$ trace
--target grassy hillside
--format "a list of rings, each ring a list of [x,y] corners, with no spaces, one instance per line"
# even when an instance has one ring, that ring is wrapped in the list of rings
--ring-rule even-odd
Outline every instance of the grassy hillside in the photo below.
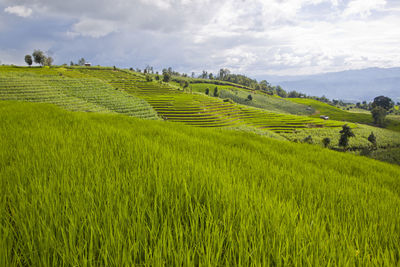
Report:
[[[150,119],[156,119],[157,115],[153,108],[144,100],[133,96],[118,90],[100,80],[71,69],[61,68],[22,68],[16,67],[0,66],[0,100],[16,100],[54,104],[69,110],[77,111],[115,113],[119,113],[131,116]]]
[[[307,105],[290,102],[286,100],[276,96],[272,96],[262,93],[259,91],[256,93],[252,91],[239,88],[232,86],[226,86],[216,85],[208,83],[200,83],[196,84],[191,84],[190,87],[193,91],[198,92],[205,93],[206,88],[208,88],[211,96],[215,87],[218,87],[219,97],[225,99],[230,99],[237,103],[244,105],[251,106],[267,110],[267,111],[279,113],[285,113],[299,115],[309,115],[313,114],[316,110],[310,109],[309,110]],[[249,94],[252,95],[252,99],[250,102],[247,98]]]
[[[224,85],[223,89],[219,86],[220,97],[231,99],[228,101],[198,93],[183,92],[179,87],[172,84],[146,80],[144,75],[130,71],[110,68],[98,67],[87,68],[83,67],[65,68],[61,67],[39,68],[0,66],[0,100],[14,100],[49,103],[55,104],[68,110],[89,112],[118,113],[136,117],[152,119],[160,118],[193,126],[218,128],[222,127],[270,136],[277,138],[276,133],[289,140],[302,142],[307,136],[311,136],[315,144],[322,144],[321,140],[326,137],[332,138],[332,147],[336,147],[340,128],[345,123],[332,120],[325,121],[320,119],[307,116],[296,116],[291,114],[308,114],[315,110],[306,110],[309,104],[332,115],[339,119],[348,119],[354,121],[362,121],[367,114],[359,114],[349,113],[317,101],[305,99],[294,99],[308,103],[299,104],[276,97],[258,94],[252,94],[254,99],[248,102],[247,97],[249,92],[241,88],[234,88],[230,85]],[[351,139],[350,145],[352,149],[362,150],[369,146],[367,139],[368,135],[373,131],[377,137],[380,149],[400,147],[400,134],[385,130],[349,124],[356,132],[356,138]],[[200,83],[192,85],[202,87],[211,85],[208,83]]]
[[[160,116],[166,120],[181,122],[189,125],[203,127],[226,127],[239,126],[243,125],[276,132],[290,132],[296,129],[322,127],[340,127],[341,123],[333,121],[325,121],[320,119],[286,114],[279,114],[260,109],[245,106],[223,101],[219,98],[211,97],[200,94],[186,93],[169,84],[155,81],[146,81],[143,75],[132,72],[119,70],[115,71],[93,68],[78,68],[77,70],[85,74],[105,81],[116,89],[123,91],[145,100],[150,103]]]
[[[397,132],[385,129],[370,126],[366,125],[357,124],[352,130],[355,135],[356,136],[349,139],[349,149],[360,149],[365,148],[372,145],[368,140],[368,136],[373,132],[376,138],[378,148],[400,147],[400,134]],[[340,129],[334,128],[328,129],[324,129],[302,129],[295,132],[289,133],[282,133],[280,134],[288,139],[288,140],[301,142],[305,138],[310,135],[313,139],[313,143],[316,144],[322,145],[322,140],[325,138],[331,138],[331,143],[330,147],[339,148],[338,143],[340,136]]]
[[[395,215],[400,213],[400,167],[348,154],[339,153],[313,146],[277,141],[252,134],[222,130],[196,128],[167,122],[144,120],[111,114],[73,113],[45,104],[0,101],[0,236],[0,266],[120,266],[147,265],[185,266],[284,265],[340,266],[353,265],[398,266],[400,262],[400,217]]]
[[[313,99],[295,98],[288,98],[290,101],[301,104],[308,105],[315,109],[317,111],[314,115],[314,117],[318,117],[321,115],[326,115],[330,117],[330,119],[345,121],[359,123],[368,124],[372,124],[373,120],[371,114],[365,113],[350,112],[342,110],[336,107],[330,105]],[[400,132],[400,124],[398,121],[391,119],[387,119],[387,124],[386,128],[396,131]]]
[[[288,100],[297,103],[308,105],[314,108],[318,112],[313,116],[318,117],[321,115],[326,115],[335,120],[350,121],[348,122],[366,123],[373,123],[371,115],[367,114],[359,113],[353,113],[345,111],[341,109],[319,101],[313,99],[299,98],[288,98]]]

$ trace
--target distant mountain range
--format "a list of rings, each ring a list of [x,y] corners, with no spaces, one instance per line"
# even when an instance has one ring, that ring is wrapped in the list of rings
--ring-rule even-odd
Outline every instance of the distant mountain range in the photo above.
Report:
[[[313,75],[291,76],[260,76],[256,78],[259,80],[266,80],[274,85],[279,85],[287,91],[295,90],[304,93],[308,95],[319,96],[323,95],[330,99],[337,99],[355,102],[360,101],[372,101],[374,97],[381,95],[387,96],[396,102],[400,102],[400,67],[394,68],[371,68],[319,74]]]

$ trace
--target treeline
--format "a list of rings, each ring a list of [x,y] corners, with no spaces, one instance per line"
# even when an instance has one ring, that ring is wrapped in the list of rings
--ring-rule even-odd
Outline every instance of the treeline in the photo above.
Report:
[[[241,74],[233,74],[228,68],[221,68],[217,74],[203,70],[201,74],[197,75],[194,71],[189,75],[185,73],[181,73],[172,69],[172,67],[162,69],[162,75],[151,66],[147,65],[143,70],[136,68],[134,71],[143,73],[147,75],[148,80],[153,80],[148,75],[154,75],[156,80],[162,80],[166,82],[171,81],[181,84],[185,88],[189,86],[189,84],[202,83],[208,83],[216,85],[228,85],[249,90],[256,92],[258,91],[270,95],[276,95],[285,98],[305,98],[317,100],[334,106],[338,106],[350,109],[354,107],[371,111],[373,108],[373,102],[367,103],[366,101],[360,102],[355,105],[354,104],[335,99],[331,100],[324,96],[319,97],[304,94],[295,90],[289,91],[284,90],[280,85],[273,85],[265,80],[259,82],[255,79],[253,79]],[[393,112],[395,110],[391,109],[389,113]],[[132,67],[130,70],[134,70]]]
[[[26,64],[29,66],[30,66],[34,63],[38,64],[41,66],[51,66],[54,60],[51,56],[46,55],[43,51],[39,50],[33,50],[35,51],[31,54],[33,55],[25,55],[24,59]]]

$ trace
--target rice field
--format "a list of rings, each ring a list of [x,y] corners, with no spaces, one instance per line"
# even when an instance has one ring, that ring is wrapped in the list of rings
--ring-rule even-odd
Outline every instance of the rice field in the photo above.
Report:
[[[400,147],[400,134],[397,132],[381,128],[374,127],[366,125],[358,124],[352,130],[355,135],[355,137],[349,139],[349,149],[353,150],[362,149],[368,147],[372,145],[368,140],[368,136],[372,133],[376,136],[377,146],[379,148]],[[330,148],[339,148],[338,143],[340,136],[339,131],[342,129],[331,128],[329,129],[325,128],[323,129],[302,129],[295,132],[289,133],[282,133],[279,135],[286,137],[289,141],[302,142],[307,136],[311,136],[314,144],[318,144],[322,146],[322,140],[325,138],[331,138]]]
[[[221,99],[205,96],[202,94],[194,94],[186,93],[168,84],[154,81],[150,82],[146,81],[144,76],[133,72],[125,71],[112,71],[104,69],[88,68],[78,68],[79,71],[86,75],[100,79],[108,83],[116,89],[124,91],[147,101],[157,112],[160,117],[166,120],[178,122],[193,126],[202,127],[230,127],[243,125],[276,132],[291,132],[296,129],[305,128],[338,127],[343,123],[332,121],[325,121],[318,118],[313,118],[288,114],[280,114],[262,109],[240,105],[230,102],[225,102]]]
[[[0,67],[0,100],[15,100],[55,104],[68,110],[77,111],[113,113],[119,113],[131,116],[149,119],[157,119],[157,114],[147,102],[124,92],[116,90],[111,86],[99,80],[72,70],[68,70],[64,68],[28,68],[6,67]]]
[[[295,98],[288,98],[289,101],[300,104],[308,105],[318,111],[314,115],[314,117],[318,117],[321,115],[326,115],[335,120],[345,121],[357,123],[369,124],[373,124],[373,120],[370,113],[364,113],[348,112],[341,109],[319,101],[313,99]],[[395,131],[400,132],[400,122],[393,119],[389,116],[386,120],[385,128]]]
[[[68,68],[58,67],[46,68],[36,68],[0,66],[0,100],[14,100],[47,103],[54,104],[68,110],[75,111],[110,113],[117,113],[140,118],[151,119],[159,118],[192,126],[206,128],[228,128],[248,132],[252,132],[278,139],[284,138],[291,141],[302,142],[306,137],[311,136],[315,144],[322,144],[322,139],[328,137],[332,140],[331,148],[337,148],[337,139],[342,125],[349,122],[330,120],[326,121],[316,117],[292,115],[287,113],[306,113],[305,109],[309,104],[323,110],[335,110],[335,108],[317,101],[306,99],[293,99],[293,101],[302,101],[304,104],[297,104],[281,99],[260,95],[253,95],[253,106],[237,104],[233,101],[224,101],[219,98],[206,96],[201,93],[186,93],[171,84],[153,81],[147,82],[144,75],[126,70],[99,67],[84,68],[80,67]],[[357,137],[350,140],[350,149],[360,149],[370,146],[367,138],[372,130],[376,134],[380,148],[396,147],[400,146],[400,136],[396,133],[389,131],[356,124],[348,123],[354,129]],[[337,109],[333,116],[345,114],[355,116],[352,120],[357,121],[358,116],[367,116],[367,114],[354,114]],[[246,92],[238,91],[238,97],[245,98]],[[221,93],[229,92],[221,89]],[[203,86],[208,84],[197,84]],[[274,135],[275,132],[281,136]],[[313,102],[318,102],[318,106]]]
[[[198,128],[170,122],[146,120],[115,114],[69,112],[52,105],[0,100],[0,266],[7,266],[292,266],[306,265],[319,266],[399,266],[400,260],[400,212],[400,167],[352,155],[323,149],[319,147],[274,140],[249,133],[220,129]]]

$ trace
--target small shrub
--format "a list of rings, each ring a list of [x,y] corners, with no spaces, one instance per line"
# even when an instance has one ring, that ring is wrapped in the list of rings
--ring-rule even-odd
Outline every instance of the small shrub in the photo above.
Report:
[[[345,149],[343,150],[346,150],[348,146],[349,138],[351,137],[355,137],[355,136],[350,127],[346,124],[342,126],[342,130],[340,131],[341,137],[340,135],[339,144],[337,144]]]
[[[331,142],[331,139],[327,137],[323,139],[322,142],[325,148],[328,147]]]
[[[149,82],[150,82],[154,79],[149,75],[147,73],[146,77],[146,81]]]
[[[307,136],[307,137],[303,139],[303,143],[305,143],[312,144],[313,142],[312,136],[311,135]]]
[[[216,86],[214,89],[213,95],[214,97],[218,97],[219,95],[218,89]]]
[[[368,138],[368,141],[374,146],[372,147],[376,147],[377,145],[376,138],[374,134],[373,133],[372,131]]]

